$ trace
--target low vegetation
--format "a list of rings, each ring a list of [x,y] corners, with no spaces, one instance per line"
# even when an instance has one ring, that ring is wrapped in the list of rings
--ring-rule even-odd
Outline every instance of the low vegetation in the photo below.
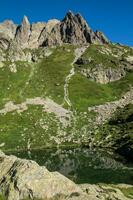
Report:
[[[116,112],[113,117],[109,120],[109,122],[100,127],[95,136],[96,137],[96,141],[100,141],[102,147],[113,147],[119,153],[125,157],[127,161],[132,161],[133,157],[133,104],[129,104],[123,108],[118,108]]]
[[[68,87],[70,100],[72,104],[71,111],[71,120],[67,127],[63,126],[53,113],[44,112],[42,106],[28,106],[28,109],[20,113],[14,111],[0,116],[0,143],[2,150],[12,150],[16,149],[21,150],[21,149],[44,148],[56,146],[89,144],[94,134],[94,125],[96,113],[92,112],[88,112],[88,107],[106,103],[107,102],[114,101],[121,98],[123,94],[127,92],[133,85],[133,72],[131,71],[127,72],[126,76],[119,80],[106,84],[101,84],[91,80],[82,75],[75,64],[75,74],[71,78]],[[12,72],[10,68],[11,62],[9,61],[4,63],[4,67],[0,68],[0,87],[1,91],[0,98],[0,108],[2,109],[6,102],[13,101],[15,104],[24,102],[28,98],[33,98],[38,97],[49,98],[68,109],[68,107],[64,101],[64,88],[65,80],[69,73],[72,67],[71,64],[74,59],[74,51],[75,47],[71,45],[64,45],[64,46],[52,48],[49,50],[53,53],[46,57],[46,56],[36,62],[15,62],[16,72]],[[129,48],[116,45],[107,45],[103,46],[97,45],[91,45],[82,56],[85,60],[91,58],[91,68],[102,62],[105,66],[115,68],[119,59],[117,56],[120,55],[121,58],[128,55],[132,55],[132,50]],[[100,128],[100,134],[95,136],[96,143],[103,140],[111,133],[112,134],[110,142],[110,146],[114,146],[119,140],[123,141],[120,137],[123,125],[106,124]],[[127,130],[127,123],[124,127],[123,137],[129,141],[130,143],[133,139],[129,131],[131,128],[128,123],[129,128]],[[39,57],[41,53],[40,49],[34,52],[35,55]],[[114,143],[113,137],[116,138]],[[88,63],[86,67],[90,67]]]

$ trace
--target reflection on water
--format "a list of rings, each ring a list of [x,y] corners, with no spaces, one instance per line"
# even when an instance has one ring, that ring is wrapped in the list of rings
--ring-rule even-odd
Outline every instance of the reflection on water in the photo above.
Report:
[[[90,150],[87,148],[79,148],[75,149],[66,149],[38,150],[34,150],[30,152],[24,151],[26,152],[19,152],[11,153],[19,157],[24,158],[31,159],[35,161],[39,164],[41,165],[45,165],[50,171],[57,171],[59,172],[78,183],[122,183],[133,184],[133,166],[128,166],[125,164],[115,159],[113,154],[105,152],[106,151],[96,150]]]

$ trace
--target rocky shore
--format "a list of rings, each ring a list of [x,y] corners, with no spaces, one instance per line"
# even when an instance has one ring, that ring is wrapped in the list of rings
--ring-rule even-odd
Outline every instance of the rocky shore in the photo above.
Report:
[[[23,160],[18,158],[14,156],[6,156],[4,153],[0,152],[0,193],[3,198],[2,200],[6,199],[11,200],[37,199],[50,200],[66,200],[64,199],[71,200],[104,200],[108,199],[115,200],[117,199],[122,200],[128,200],[131,198],[126,197],[122,191],[124,187],[127,191],[133,188],[131,185],[120,185],[115,186],[111,185],[101,185],[103,184],[93,185],[87,184],[77,185],[73,182],[59,173],[57,172],[50,172],[44,167],[39,166],[36,162],[27,160]]]

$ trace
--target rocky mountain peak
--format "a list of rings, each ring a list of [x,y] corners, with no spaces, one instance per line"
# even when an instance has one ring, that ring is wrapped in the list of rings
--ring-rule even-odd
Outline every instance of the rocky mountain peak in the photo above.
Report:
[[[25,27],[30,25],[30,23],[27,16],[24,15],[23,19],[21,23],[21,25]]]
[[[70,10],[66,15],[61,24],[61,35],[63,42],[67,43],[78,44],[91,43],[95,41],[95,40],[98,41],[98,39],[94,32],[93,31],[88,25],[84,18],[78,13],[79,14],[73,14]]]
[[[71,11],[68,11],[63,20],[61,21],[55,19],[51,20],[50,19],[47,23],[41,22],[43,23],[38,23],[30,24],[29,20],[27,16],[24,16],[22,21],[20,25],[19,26],[15,25],[12,21],[8,20],[1,24],[0,25],[0,41],[2,40],[1,45],[2,43],[1,47],[6,49],[10,46],[15,42],[16,46],[23,49],[26,48],[31,48],[31,49],[40,47],[41,46],[49,46],[60,45],[63,43],[69,43],[74,45],[78,44],[95,43],[101,43],[99,44],[107,43],[109,42],[107,38],[104,35],[104,34],[98,31],[95,33],[89,26],[85,20],[79,13],[75,14]],[[6,40],[6,44],[4,44],[5,42]]]
[[[66,17],[65,15],[64,20],[69,19],[73,19],[75,17],[74,13],[70,10],[66,13]]]
[[[23,48],[26,48],[28,46],[28,42],[31,31],[31,26],[29,21],[27,17],[25,15],[22,21],[20,26],[18,26],[16,33],[16,41],[18,44],[19,45]]]
[[[86,21],[85,20],[80,13],[79,13],[75,15],[78,21],[78,22],[82,27],[83,28],[87,28],[85,27],[90,28]]]

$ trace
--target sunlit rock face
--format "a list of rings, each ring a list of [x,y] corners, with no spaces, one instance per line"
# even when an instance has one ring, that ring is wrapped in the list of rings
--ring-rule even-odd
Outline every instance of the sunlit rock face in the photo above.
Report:
[[[0,23],[0,49],[4,50],[8,49],[10,44],[12,40],[14,40],[16,30],[17,26],[18,25],[15,25],[12,21],[8,20],[7,20],[2,23]]]
[[[61,37],[64,43],[80,44],[87,43],[91,43],[97,41],[99,41],[100,42],[96,36],[96,35],[88,25],[87,23],[80,14],[78,14],[74,15],[70,10],[66,15],[61,24]]]
[[[88,199],[84,195],[81,189],[74,183],[57,172],[49,172],[45,167],[41,167],[36,163],[32,161],[18,159],[17,157],[13,156],[7,156],[0,152],[0,172],[1,170],[0,177],[0,194],[7,197],[10,200],[18,200],[27,198],[34,199],[32,198],[52,200],[56,198],[61,199],[69,199],[70,195],[72,199],[75,195],[79,197],[78,199]]]
[[[96,33],[92,30],[84,19],[80,14],[75,14],[70,11],[66,14],[66,15],[62,21],[60,21],[56,19],[49,20],[47,23],[43,22],[39,22],[31,24],[30,23],[28,19],[25,15],[20,25],[16,25],[11,21],[7,20],[0,24],[0,48],[4,49],[8,49],[11,46],[15,44],[23,49],[27,48],[31,48],[32,49],[37,48],[40,46],[49,46],[60,45],[64,43],[77,44],[98,43],[100,44],[109,43],[108,39],[106,38],[102,32],[97,31]]]
[[[30,28],[31,28],[30,22],[29,21],[27,17],[25,15],[20,26],[17,27],[16,36],[15,38],[17,43],[22,47],[25,48],[28,46],[28,42],[31,32]]]

